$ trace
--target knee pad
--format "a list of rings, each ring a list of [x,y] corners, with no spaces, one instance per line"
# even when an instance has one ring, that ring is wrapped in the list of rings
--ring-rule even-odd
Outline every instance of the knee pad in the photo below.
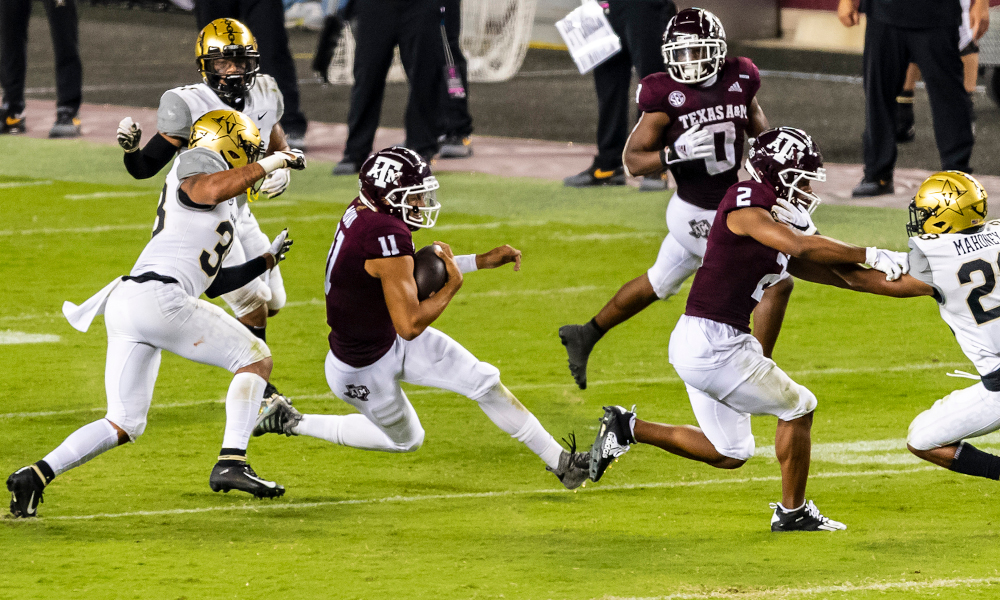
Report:
[[[232,292],[222,295],[223,299],[232,310],[236,317],[240,318],[250,313],[271,300],[272,296],[270,288],[262,281],[258,278],[256,278],[244,286]]]
[[[663,300],[678,293],[684,282],[701,265],[702,259],[684,248],[676,239],[672,233],[668,233],[662,243],[655,263],[647,272],[647,276],[654,291],[659,299]]]
[[[123,414],[121,415],[113,414],[109,411],[104,418],[113,425],[126,432],[129,437],[130,442],[135,442],[137,438],[143,434],[147,424],[147,420],[146,415],[143,415],[129,419]]]
[[[421,427],[416,431],[414,433],[414,437],[409,440],[402,442],[396,442],[397,451],[403,453],[415,452],[417,450],[422,446],[425,438],[425,430]]]
[[[275,266],[270,273],[268,279],[268,287],[272,296],[266,302],[269,310],[273,311],[277,311],[284,307],[286,303],[286,294],[279,266]]]
[[[917,450],[927,451],[940,446],[935,439],[935,429],[933,426],[936,419],[930,415],[930,410],[923,412],[914,419],[909,426],[907,437],[907,444]]]
[[[719,453],[726,457],[740,461],[744,463],[755,455],[755,444],[753,436],[751,435],[742,440],[737,440],[725,446],[721,446],[713,442],[713,445]],[[739,467],[730,467],[734,469]]]

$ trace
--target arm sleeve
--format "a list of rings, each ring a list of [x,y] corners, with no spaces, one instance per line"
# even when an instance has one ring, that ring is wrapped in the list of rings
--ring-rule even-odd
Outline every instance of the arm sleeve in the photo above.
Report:
[[[224,294],[237,290],[261,275],[267,270],[266,259],[261,255],[238,266],[221,268],[216,277],[204,294],[209,298],[215,298]]]
[[[460,271],[464,274],[478,270],[476,259],[477,254],[468,254],[466,255],[461,255],[455,256],[455,259]]]
[[[156,175],[163,167],[167,165],[177,152],[177,148],[168,141],[161,135],[157,133],[149,141],[139,152],[125,152],[123,160],[128,173],[137,179],[145,179]]]
[[[162,95],[157,112],[157,130],[165,135],[186,140],[190,138],[190,131],[193,124],[193,120],[190,109],[187,104],[179,95],[172,91],[167,91]]]

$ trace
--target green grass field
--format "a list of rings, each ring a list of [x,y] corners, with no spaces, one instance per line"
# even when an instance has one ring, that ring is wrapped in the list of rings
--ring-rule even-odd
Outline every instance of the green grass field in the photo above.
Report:
[[[59,477],[48,489],[37,520],[0,522],[0,598],[366,598],[495,598],[585,600],[616,598],[995,598],[1000,594],[998,484],[929,467],[905,452],[906,428],[914,416],[964,381],[944,376],[954,368],[971,370],[931,301],[877,298],[798,282],[775,358],[793,377],[818,395],[810,496],[828,516],[849,524],[847,532],[773,535],[768,502],[779,500],[778,467],[773,455],[774,419],[755,420],[758,455],[738,471],[720,471],[642,445],[631,450],[599,483],[568,493],[529,451],[493,426],[472,401],[438,390],[407,388],[428,435],[422,450],[399,456],[340,448],[315,439],[268,436],[251,441],[250,458],[257,471],[286,485],[287,495],[272,502],[210,492],[207,479],[221,441],[229,373],[165,354],[145,436]],[[462,254],[509,242],[525,252],[522,273],[507,269],[469,274],[459,295],[435,325],[502,371],[504,382],[558,438],[572,431],[589,446],[604,404],[637,404],[641,418],[676,423],[694,423],[683,386],[667,361],[667,341],[687,294],[656,305],[605,337],[591,359],[589,390],[573,386],[556,332],[559,325],[588,320],[619,286],[651,265],[664,232],[665,197],[628,190],[566,191],[557,183],[444,173],[439,227],[416,235],[418,247],[440,238]],[[127,177],[117,149],[76,143],[0,139],[0,272],[6,295],[0,314],[0,443],[0,470],[4,475],[43,456],[74,429],[103,415],[105,332],[100,318],[86,335],[72,330],[59,311],[63,300],[81,301],[130,268],[149,235],[162,176],[140,183]],[[305,412],[347,413],[352,409],[331,395],[322,374],[327,332],[322,302],[324,262],[336,223],[357,188],[355,180],[329,178],[329,165],[313,164],[281,199],[256,203],[253,210],[268,234],[288,225],[296,244],[283,268],[290,303],[268,328],[276,384]],[[904,211],[821,206],[815,218],[822,232],[857,243],[905,248]],[[976,445],[999,450],[1000,436]]]

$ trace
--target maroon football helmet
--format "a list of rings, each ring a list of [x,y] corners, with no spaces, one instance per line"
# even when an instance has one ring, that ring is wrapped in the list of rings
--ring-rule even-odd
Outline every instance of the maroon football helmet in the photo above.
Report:
[[[809,135],[802,130],[790,127],[780,127],[762,132],[754,140],[749,149],[745,167],[755,181],[772,185],[777,196],[796,203],[812,212],[821,201],[814,193],[804,191],[799,185],[803,180],[825,182],[826,178],[822,155],[818,147]]]
[[[719,72],[725,60],[727,48],[725,31],[720,20],[709,11],[698,8],[689,8],[680,11],[670,20],[664,33],[661,50],[668,73],[675,81],[686,84],[694,84],[708,80]]]
[[[417,152],[401,146],[394,146],[374,153],[361,166],[359,177],[360,200],[371,209],[389,213],[403,220],[411,230],[431,227],[435,224],[440,207],[435,191],[441,186],[432,174],[428,164]]]

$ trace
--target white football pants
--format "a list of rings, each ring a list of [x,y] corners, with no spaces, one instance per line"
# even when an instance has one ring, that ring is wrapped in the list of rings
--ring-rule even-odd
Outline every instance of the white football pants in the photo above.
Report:
[[[278,310],[285,306],[286,295],[279,267],[277,266],[269,272],[266,272],[244,286],[232,292],[222,295],[223,299],[238,318],[245,316],[266,303],[270,310]],[[262,232],[256,219],[245,205],[241,211],[234,240],[227,255],[223,261],[222,267],[236,266],[263,254],[269,250],[271,242],[267,235]]]
[[[161,348],[195,362],[221,367],[233,372],[271,356],[266,344],[251,334],[245,327],[219,307],[188,295],[179,285],[150,281],[143,283],[123,281],[108,298],[105,314],[108,343],[105,377],[108,405],[107,419],[122,429],[134,440],[143,433],[161,358]]]
[[[981,436],[1000,429],[1000,392],[989,392],[981,382],[970,387],[955,391],[936,402],[933,406],[916,417],[910,425],[907,440],[908,444],[917,450],[929,450],[934,448],[952,445],[962,440]]]
[[[677,293],[683,284],[700,266],[706,250],[708,233],[715,216],[715,211],[703,209],[686,202],[675,194],[669,203],[666,212],[666,220],[669,232],[662,242],[655,264],[648,270],[647,275],[657,295],[662,301]]]

